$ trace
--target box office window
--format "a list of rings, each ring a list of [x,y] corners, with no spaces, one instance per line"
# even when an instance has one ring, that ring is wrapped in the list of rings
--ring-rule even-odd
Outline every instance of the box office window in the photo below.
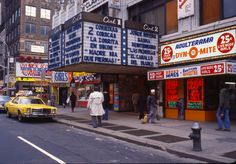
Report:
[[[145,23],[157,25],[159,26],[159,33],[160,35],[173,33],[177,31],[178,31],[177,7],[177,0],[145,0],[145,2],[141,2],[135,5],[128,8],[128,14],[129,20]]]
[[[236,7],[236,1],[234,0],[202,0],[200,1],[201,15],[201,21],[200,19],[201,25],[203,25],[215,22],[221,20],[229,18],[234,17],[236,16],[236,10],[235,5]]]

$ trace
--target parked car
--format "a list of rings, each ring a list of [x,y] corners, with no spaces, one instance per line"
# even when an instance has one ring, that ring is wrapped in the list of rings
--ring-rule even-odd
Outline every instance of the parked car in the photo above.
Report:
[[[0,111],[5,111],[5,103],[9,102],[11,99],[9,96],[0,95]]]
[[[44,103],[42,99],[34,96],[17,96],[12,100],[5,104],[5,107],[7,114],[8,117],[17,116],[18,120],[21,121],[22,121],[27,118],[49,118],[51,119],[55,117],[57,112],[57,108],[55,107],[49,106]]]

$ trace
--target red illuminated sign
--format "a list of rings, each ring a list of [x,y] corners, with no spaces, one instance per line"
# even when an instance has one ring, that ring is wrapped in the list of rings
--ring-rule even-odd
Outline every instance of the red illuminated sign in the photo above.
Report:
[[[166,83],[166,103],[165,103],[167,108],[176,108],[177,100],[178,102],[178,89],[179,83],[178,85],[178,80],[167,80]]]
[[[190,109],[202,109],[203,107],[204,94],[203,89],[204,87],[203,78],[196,78],[194,79],[188,79],[187,82],[187,108]]]

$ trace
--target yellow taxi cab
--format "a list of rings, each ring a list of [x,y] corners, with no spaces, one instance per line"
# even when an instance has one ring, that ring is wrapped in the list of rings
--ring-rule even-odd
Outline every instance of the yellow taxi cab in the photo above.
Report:
[[[9,118],[13,116],[15,116],[17,117],[19,121],[23,121],[26,118],[47,118],[51,119],[55,117],[57,112],[57,108],[52,106],[49,106],[44,103],[42,99],[35,96],[18,96],[13,99],[5,104],[5,109]]]

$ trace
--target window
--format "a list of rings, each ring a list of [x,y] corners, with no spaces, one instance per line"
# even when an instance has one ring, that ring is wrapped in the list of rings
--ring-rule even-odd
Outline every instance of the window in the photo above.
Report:
[[[36,17],[36,7],[29,6],[25,6],[25,15],[28,16]]]
[[[235,9],[236,1],[234,0],[202,0],[200,1],[201,13],[201,25],[203,25],[215,22],[216,21],[217,21],[229,18],[236,16],[236,7]]]
[[[214,22],[220,20],[220,0],[201,0],[201,9],[202,7],[201,16],[201,25],[202,25]]]
[[[47,36],[49,32],[50,28],[49,26],[40,26],[40,31],[41,35],[46,35]]]
[[[41,9],[40,17],[46,19],[50,19],[51,13],[50,14],[51,11],[47,9]]]
[[[25,32],[28,33],[36,33],[36,25],[35,24],[27,23],[26,22],[25,28]]]
[[[223,18],[229,18],[235,16],[236,16],[236,6],[235,8],[236,4],[236,1],[234,0],[223,0],[223,12],[224,10],[223,14]]]
[[[156,25],[160,26],[159,27],[159,33],[160,35],[172,33],[178,31],[178,27],[177,10],[177,0],[161,1],[154,0],[150,0],[148,1],[142,2],[129,8],[128,9],[129,20]]]
[[[166,32],[167,34],[177,32],[178,30],[178,25],[177,10],[177,1],[175,0],[171,0],[173,1],[168,1],[170,2],[166,3]]]
[[[27,52],[31,52],[31,46],[36,44],[34,43],[36,42],[30,41],[25,41],[25,51]]]

